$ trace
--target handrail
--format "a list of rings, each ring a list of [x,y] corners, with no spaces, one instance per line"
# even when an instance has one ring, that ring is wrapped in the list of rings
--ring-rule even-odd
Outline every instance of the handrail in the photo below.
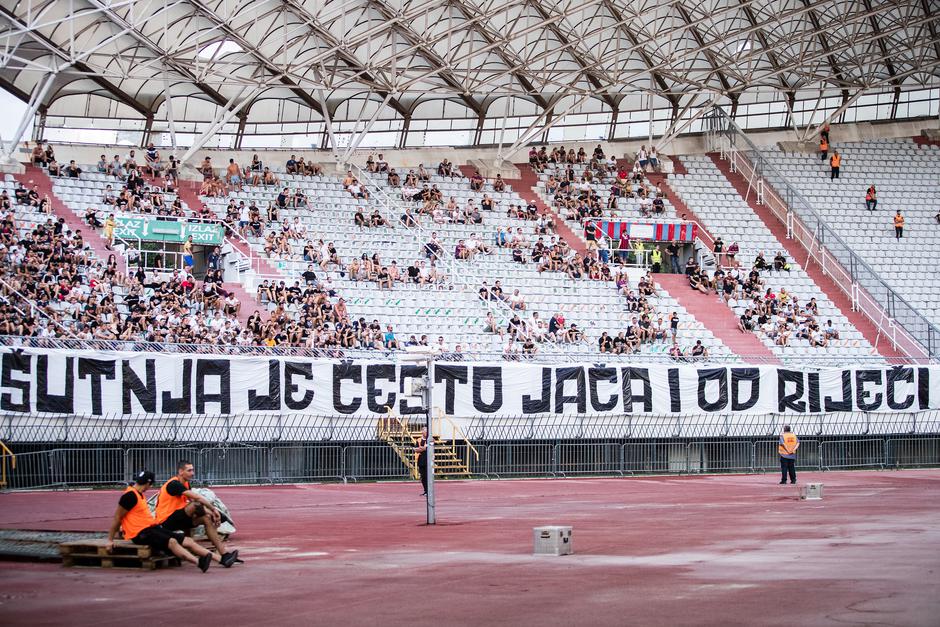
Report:
[[[11,461],[11,470],[16,470],[16,455],[8,448],[4,442],[0,441],[0,488],[5,488],[7,484],[7,479],[6,458],[9,457]]]
[[[75,338],[43,338],[27,336],[0,335],[0,347],[63,350],[84,350],[158,353],[180,355],[216,355],[270,357],[295,357],[333,360],[340,359],[383,360],[390,361],[409,360],[411,354],[403,350],[375,349],[348,349],[314,348],[298,346],[245,346],[235,345],[162,343],[143,340],[83,340]],[[434,358],[438,361],[451,362],[457,361],[494,362],[511,361],[525,363],[568,363],[573,364],[596,363],[640,365],[657,364],[675,364],[676,360],[666,354],[610,354],[573,352],[561,350],[553,351],[549,345],[534,356],[507,355],[498,350],[469,349],[461,353],[444,353]],[[884,358],[879,355],[852,356],[828,354],[813,356],[812,362],[804,365],[809,368],[837,367],[866,364],[876,367],[884,366]],[[765,355],[713,355],[697,364],[778,364],[776,358],[769,358]],[[935,364],[937,360],[925,357],[892,358],[892,364]]]
[[[446,420],[452,430],[453,440],[461,439],[468,447],[465,454],[465,465],[469,470],[469,456],[472,451],[475,460],[479,461],[479,452],[476,447],[472,444],[467,436],[454,421],[447,417],[441,409],[437,407],[437,411],[434,419],[437,423],[434,430],[435,433],[441,433],[440,422]]]
[[[422,251],[429,238],[428,230],[419,224],[414,226],[405,224],[398,219],[398,212],[404,213],[404,208],[399,209],[399,203],[386,193],[382,187],[371,178],[368,173],[356,164],[347,164],[349,169],[354,171],[360,181],[368,182],[369,189],[384,207],[394,215],[386,216],[390,224],[400,224],[413,235]],[[456,283],[463,287],[469,287],[471,292],[475,292],[482,284],[483,279],[474,273],[470,264],[457,264],[458,260],[445,248],[436,258],[447,268],[449,281],[452,285]],[[495,301],[487,300],[482,302],[490,312],[499,312],[508,316],[506,322],[515,313],[506,302],[499,300]]]
[[[940,328],[912,306],[901,296],[829,226],[812,205],[766,158],[721,106],[715,106],[705,119],[706,131],[710,138],[721,137],[727,140],[733,160],[733,167],[743,166],[749,173],[749,180],[758,179],[764,199],[775,215],[787,225],[788,236],[794,236],[827,275],[851,298],[854,308],[859,310],[882,332],[912,357],[921,356],[934,359],[940,355]],[[782,188],[785,198],[775,189],[762,181],[767,175]],[[748,156],[736,146],[739,141],[745,145]],[[725,145],[719,144],[718,148],[724,153]],[[750,163],[749,155],[753,156],[755,163]],[[877,301],[873,294],[882,295]]]
[[[33,311],[39,316],[51,322],[71,338],[78,340],[71,330],[37,306],[28,298],[14,288],[2,278],[0,278],[0,294],[5,298],[5,293],[12,293],[20,299]],[[18,312],[25,317],[27,317],[23,311],[15,304],[10,302],[11,306]]]

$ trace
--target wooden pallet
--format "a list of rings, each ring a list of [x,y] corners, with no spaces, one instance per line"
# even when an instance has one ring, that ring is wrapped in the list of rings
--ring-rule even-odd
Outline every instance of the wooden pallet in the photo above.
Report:
[[[137,568],[152,570],[163,567],[180,566],[180,560],[173,555],[154,554],[150,547],[138,545],[126,540],[115,540],[113,552],[106,551],[107,539],[93,539],[60,543],[59,550],[65,567],[83,566],[88,567],[110,568],[114,567]]]

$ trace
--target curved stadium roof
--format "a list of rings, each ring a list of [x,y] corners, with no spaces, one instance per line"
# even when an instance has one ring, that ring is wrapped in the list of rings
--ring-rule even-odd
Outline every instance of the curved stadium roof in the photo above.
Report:
[[[697,97],[699,105],[712,99],[732,105],[747,91],[773,91],[790,99],[808,91],[841,93],[844,100],[865,92],[935,87],[940,83],[940,12],[936,0],[881,2],[873,0],[562,0],[550,2],[535,0],[1,0],[0,9],[0,86],[25,100],[54,72],[42,106],[67,96],[91,94],[114,100],[145,118],[152,118],[169,93],[206,101],[216,107],[248,111],[255,100],[292,101],[321,115],[325,103],[331,114],[352,97],[367,94],[406,119],[424,100],[445,98],[481,117],[495,98],[511,95],[531,101],[537,110],[550,110],[564,98],[596,98],[615,112],[627,95],[651,91],[677,111]]]

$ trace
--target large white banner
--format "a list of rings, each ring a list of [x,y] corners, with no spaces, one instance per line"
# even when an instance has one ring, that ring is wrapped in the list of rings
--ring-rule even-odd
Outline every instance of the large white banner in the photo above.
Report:
[[[90,415],[176,414],[193,415],[229,415],[251,413],[291,413],[364,416],[386,414],[388,406],[397,415],[424,414],[421,399],[404,394],[410,388],[410,380],[427,376],[424,365],[347,361],[283,357],[160,354],[129,352],[98,352],[3,348],[0,363],[0,411]]]
[[[330,416],[380,416],[389,408],[397,415],[424,414],[420,398],[409,395],[410,381],[426,376],[424,365],[279,357],[253,357],[16,349],[5,347],[0,354],[0,412],[100,415],[175,414],[194,415],[230,415],[250,413],[297,413]],[[638,414],[807,414],[829,412],[915,412],[940,408],[940,366],[916,366],[806,370],[773,366],[708,366],[680,365],[628,366],[439,362],[434,366],[432,406],[458,418],[499,417],[547,414],[601,415]]]
[[[434,405],[443,408],[446,414],[463,417],[547,414],[609,415],[614,414],[690,414],[769,413],[800,414],[855,411],[876,412],[912,412],[940,408],[940,366],[804,370],[772,366],[727,366],[659,365],[639,367],[627,366],[445,363],[434,366]]]

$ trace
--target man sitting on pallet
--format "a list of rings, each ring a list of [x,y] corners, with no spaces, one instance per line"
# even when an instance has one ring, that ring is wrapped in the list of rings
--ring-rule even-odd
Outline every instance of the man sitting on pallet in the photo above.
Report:
[[[206,535],[223,558],[236,560],[238,551],[228,553],[217,531],[218,525],[227,520],[211,503],[208,499],[191,489],[191,482],[194,476],[194,466],[189,460],[180,460],[177,465],[177,474],[171,478],[161,487],[156,507],[155,518],[158,524],[171,531],[179,531],[190,537],[193,528],[204,524]]]
[[[144,493],[152,487],[155,477],[153,472],[144,470],[137,474],[134,485],[128,487],[120,498],[108,536],[107,552],[113,551],[115,537],[120,527],[125,539],[131,540],[134,544],[148,546],[156,550],[168,551],[179,558],[197,565],[203,572],[207,571],[212,561],[217,561],[226,567],[231,567],[238,555],[230,554],[224,557],[197,544],[193,539],[178,531],[171,531],[157,524],[144,497]]]

